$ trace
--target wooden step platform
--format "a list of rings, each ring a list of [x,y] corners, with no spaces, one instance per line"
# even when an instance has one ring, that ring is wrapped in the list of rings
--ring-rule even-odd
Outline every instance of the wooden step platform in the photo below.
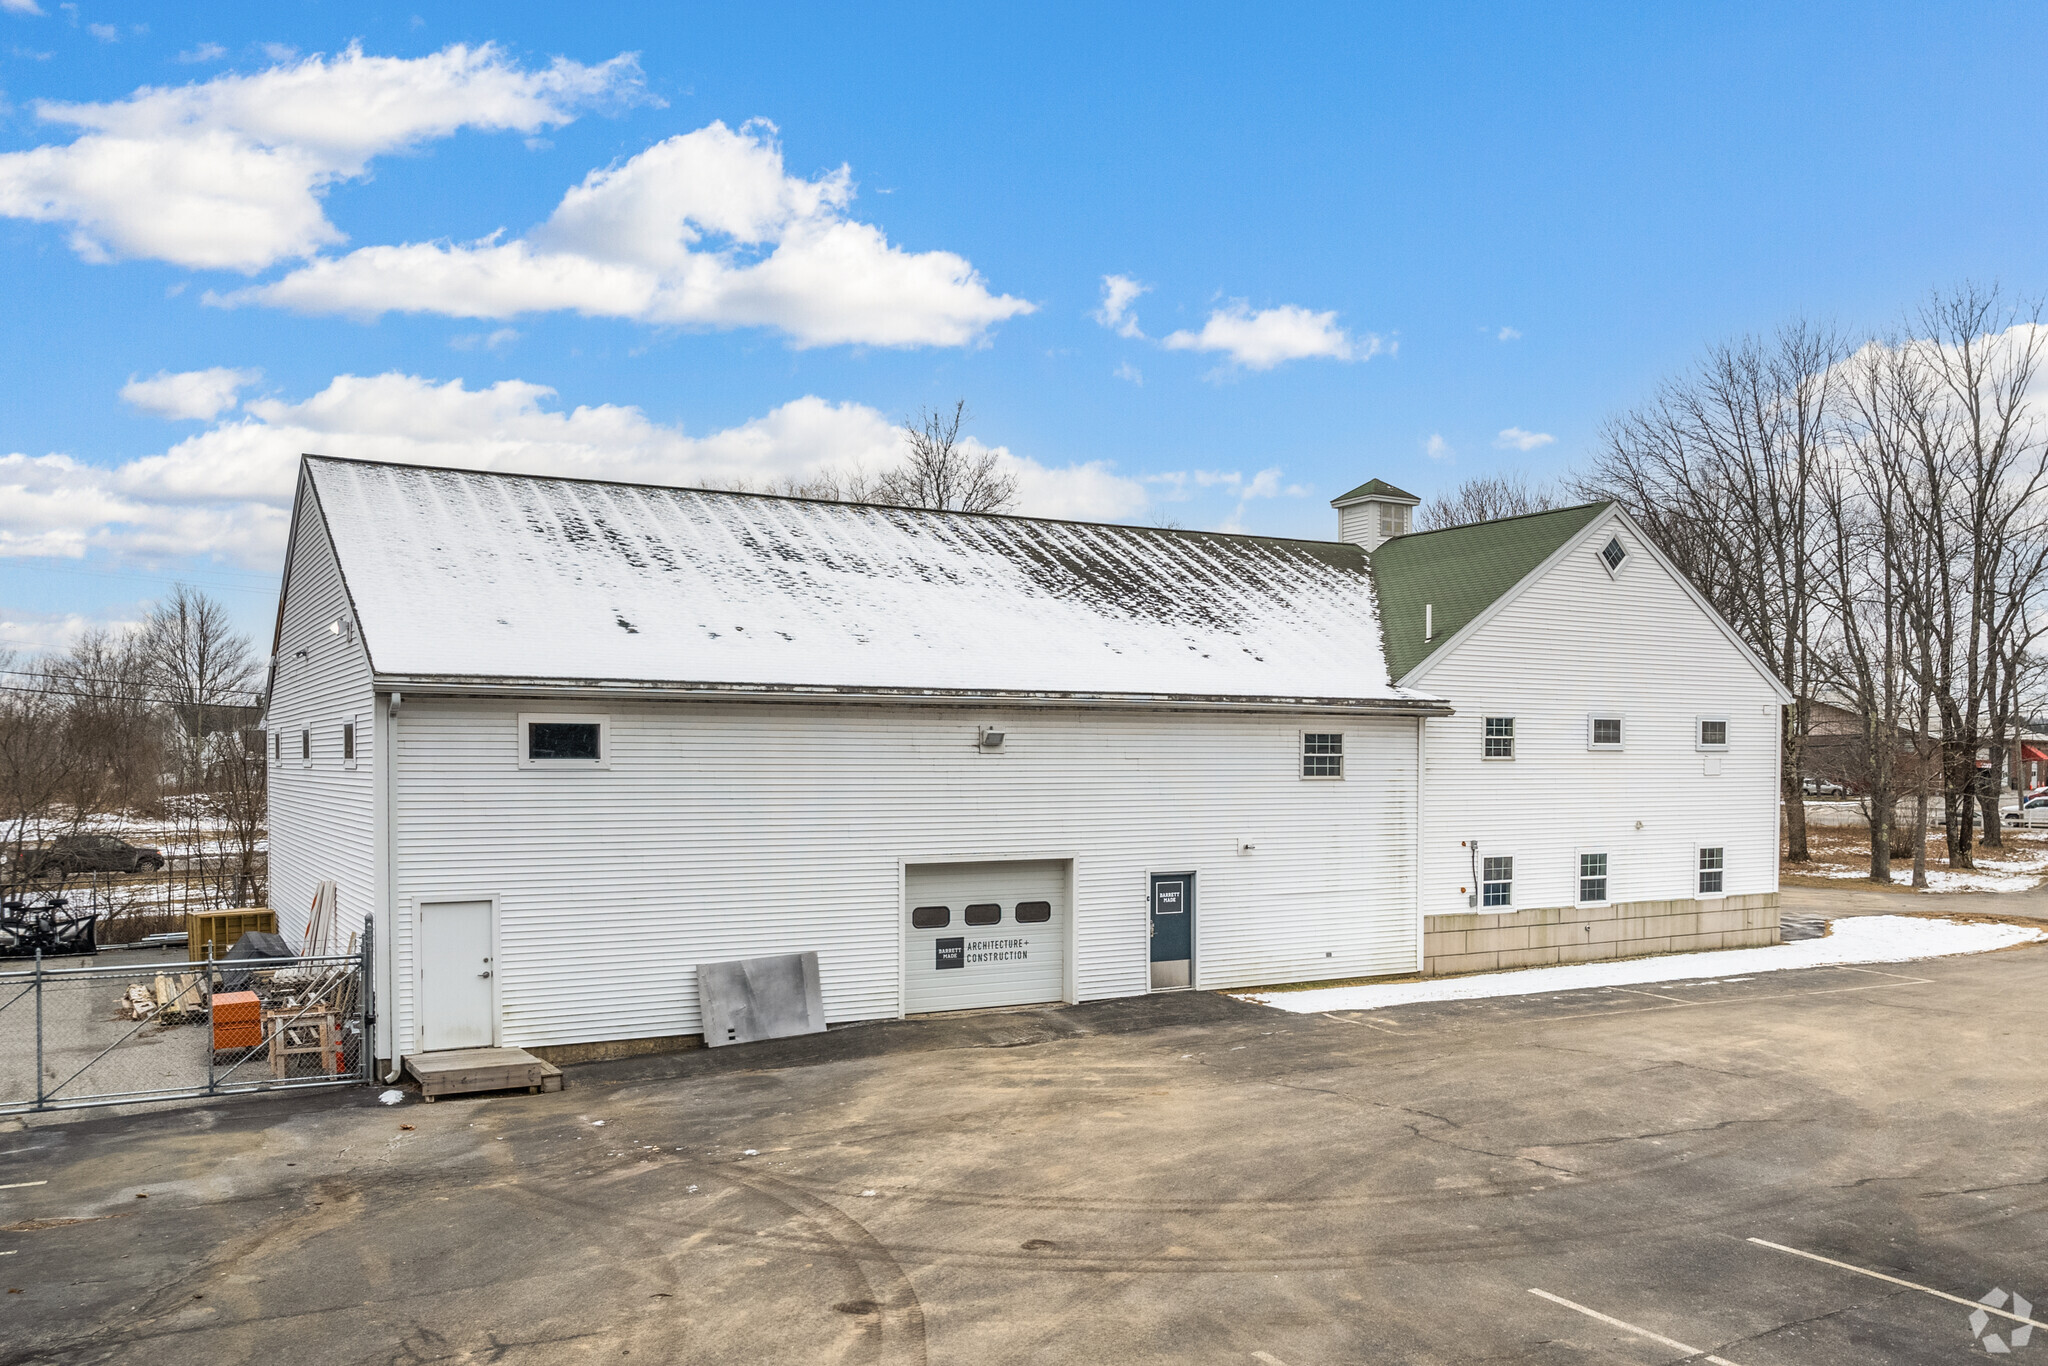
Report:
[[[417,1054],[404,1058],[404,1069],[420,1083],[424,1101],[431,1102],[441,1095],[523,1089],[530,1092],[557,1091],[563,1086],[560,1069],[516,1048],[479,1048]]]

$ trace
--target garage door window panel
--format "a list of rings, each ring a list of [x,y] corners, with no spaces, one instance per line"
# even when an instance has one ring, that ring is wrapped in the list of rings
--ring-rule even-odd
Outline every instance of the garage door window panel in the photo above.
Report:
[[[963,912],[964,923],[969,926],[988,926],[1000,923],[1002,909],[999,903],[978,903],[968,905]]]
[[[941,929],[949,926],[951,918],[950,908],[946,906],[926,906],[915,908],[912,912],[911,922],[914,929]]]

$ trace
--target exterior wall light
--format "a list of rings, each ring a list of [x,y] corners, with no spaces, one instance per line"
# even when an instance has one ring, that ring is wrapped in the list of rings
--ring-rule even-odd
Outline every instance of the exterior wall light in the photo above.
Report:
[[[977,746],[982,752],[993,753],[1002,751],[1005,740],[1005,732],[1000,729],[992,727],[981,727],[978,735]]]

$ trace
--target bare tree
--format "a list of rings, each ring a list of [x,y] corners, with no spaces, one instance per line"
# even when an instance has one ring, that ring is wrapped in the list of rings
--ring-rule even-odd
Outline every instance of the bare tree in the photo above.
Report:
[[[1899,401],[1915,378],[1896,349],[1867,345],[1844,365],[1840,458],[1825,465],[1816,479],[1817,502],[1831,541],[1828,574],[1820,590],[1827,620],[1815,653],[1815,679],[1857,717],[1860,727],[1854,767],[1869,812],[1871,880],[1888,884],[1898,841],[1895,816],[1902,777],[1899,760],[1905,747],[1924,744],[1924,723],[1907,739],[1906,724],[1925,701],[1914,682],[1911,633],[1905,611],[1908,582],[1926,561],[1925,547],[1912,540],[1913,524],[1905,515],[1904,500],[1910,495],[1900,474],[1910,404]],[[1911,777],[1920,809],[1915,844],[1917,886],[1925,882],[1925,795],[1918,763]]]
[[[2048,564],[2044,556],[2043,493],[2048,487],[2048,440],[2029,396],[2048,342],[2039,325],[2039,306],[2022,310],[2003,301],[1996,290],[1967,285],[1932,297],[1912,320],[1911,334],[1889,344],[1901,357],[1897,390],[1906,442],[1894,456],[1912,541],[1927,548],[1919,573],[1907,578],[1904,606],[1915,648],[1916,679],[1939,721],[1944,818],[1950,867],[1974,867],[1973,848],[1982,783],[1976,754],[1989,738],[2002,758],[2001,671],[2016,624],[2025,621]],[[1988,823],[1996,827],[1994,786]]]
[[[65,736],[65,707],[61,692],[47,686],[47,671],[34,662],[22,669],[20,657],[12,650],[0,650],[0,800],[6,825],[0,828],[14,869],[27,866],[24,856],[75,777],[78,760]]]
[[[971,512],[1001,512],[1015,506],[1018,490],[1015,478],[1003,472],[995,451],[970,449],[961,439],[961,430],[968,415],[964,398],[950,411],[926,409],[902,425],[910,450],[904,464],[881,475],[874,486],[872,501],[910,507]]]
[[[1829,534],[1815,504],[1814,482],[1835,438],[1833,417],[1838,398],[1837,366],[1846,348],[1833,330],[1798,321],[1767,340],[1752,338],[1713,348],[1695,372],[1669,383],[1652,403],[1609,424],[1591,471],[1576,482],[1576,493],[1616,499],[1635,517],[1752,647],[1796,700],[1783,717],[1781,784],[1790,860],[1809,859],[1800,760],[1811,694],[1818,591],[1828,575]]]
[[[787,497],[968,512],[1004,512],[1017,505],[1017,479],[1003,471],[1000,458],[994,451],[976,448],[960,434],[969,413],[962,399],[949,411],[926,409],[901,425],[908,451],[901,464],[874,475],[857,466],[823,470],[803,477],[789,476],[762,483],[740,478],[712,486],[735,492],[763,492]]]
[[[140,629],[139,644],[153,688],[164,700],[176,722],[173,734],[184,781],[195,785],[203,780],[203,755],[208,735],[239,718],[239,712],[250,704],[256,668],[248,638],[234,629],[225,606],[206,594],[181,583],[154,607]]]
[[[92,814],[154,807],[159,797],[164,737],[161,708],[151,692],[148,662],[135,631],[113,632],[100,627],[81,634],[64,654],[46,661],[45,678],[64,700],[67,736],[77,762],[77,776],[68,800],[79,821]]]
[[[1431,531],[1549,510],[1559,505],[1559,500],[1548,485],[1539,485],[1532,489],[1518,473],[1470,477],[1450,493],[1429,500],[1417,511],[1416,526],[1417,531]]]

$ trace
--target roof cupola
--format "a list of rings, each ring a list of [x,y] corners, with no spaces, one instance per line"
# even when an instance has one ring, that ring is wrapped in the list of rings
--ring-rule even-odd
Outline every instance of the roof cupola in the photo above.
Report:
[[[1412,509],[1421,503],[1419,498],[1376,477],[1331,501],[1339,516],[1338,539],[1357,544],[1370,552],[1389,539],[1410,533]]]

